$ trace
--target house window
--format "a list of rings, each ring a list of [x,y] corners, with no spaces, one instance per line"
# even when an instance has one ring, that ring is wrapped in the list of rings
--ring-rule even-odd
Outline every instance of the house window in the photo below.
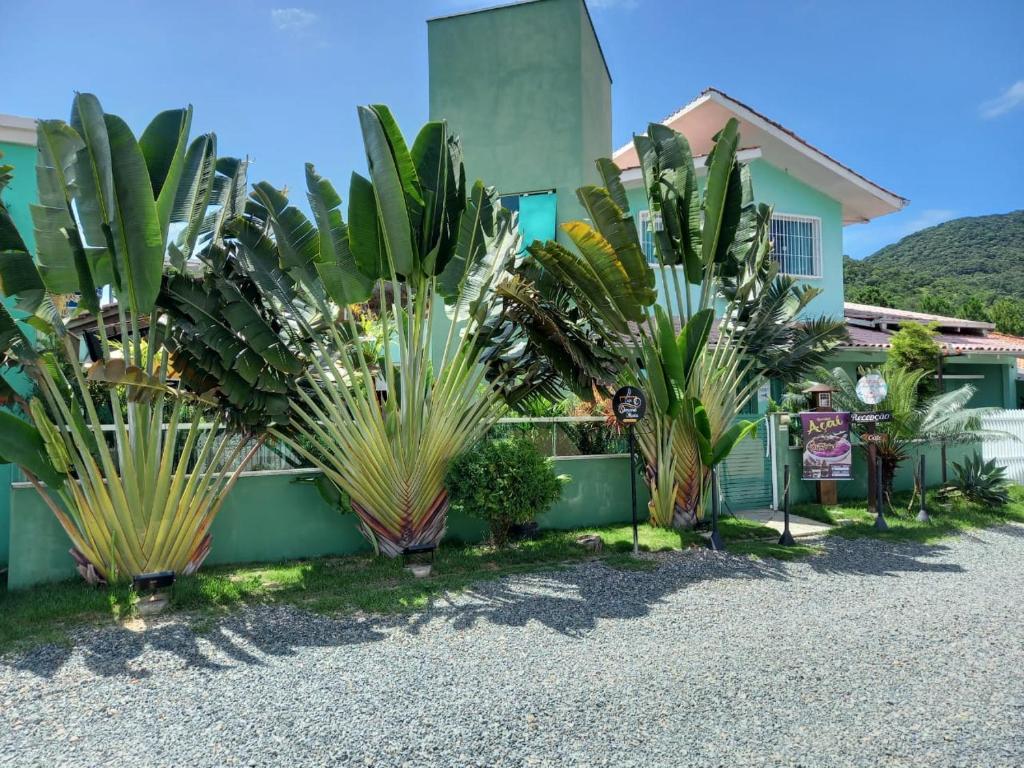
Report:
[[[524,250],[535,241],[545,242],[556,238],[557,196],[554,190],[516,194],[505,194],[500,196],[501,206],[518,214],[518,226],[522,239],[522,246]]]
[[[661,226],[661,218],[660,213],[656,213],[652,222],[650,211],[645,209],[638,212],[638,217],[637,221],[639,241],[648,263],[654,265],[658,264],[654,236],[655,228]]]
[[[819,218],[784,214],[774,214],[770,226],[774,260],[779,263],[781,272],[794,276],[809,277],[821,277],[821,223]]]

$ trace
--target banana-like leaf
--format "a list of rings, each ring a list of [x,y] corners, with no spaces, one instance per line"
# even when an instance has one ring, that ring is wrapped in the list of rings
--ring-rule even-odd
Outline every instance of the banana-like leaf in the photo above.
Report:
[[[668,384],[675,387],[681,392],[685,391],[686,383],[686,371],[684,363],[684,355],[678,346],[673,322],[663,308],[659,305],[655,305],[656,329],[655,329],[658,352],[658,356],[662,362]]]
[[[487,241],[489,234],[493,234],[493,229],[488,233],[494,214],[492,198],[481,181],[477,181],[474,185],[459,223],[458,238],[452,256],[438,278],[438,291],[445,299],[446,303],[453,304],[461,294],[467,278],[486,254]]]
[[[36,166],[38,189],[38,203],[30,206],[36,236],[36,259],[40,276],[47,289],[55,293],[71,293],[79,289],[72,239],[77,237],[76,224],[72,221],[69,191],[74,180],[74,164],[76,155],[83,147],[82,139],[74,130],[61,121],[44,120],[37,123],[37,142],[39,149]]]
[[[608,296],[624,320],[639,322],[644,319],[644,307],[649,306],[656,296],[654,289],[644,286],[645,278],[638,287],[635,273],[629,272],[630,261],[621,259],[610,244],[601,234],[582,222],[566,222],[561,226],[573,242],[588,265],[602,295]]]
[[[700,202],[692,154],[688,141],[681,133],[661,124],[650,124],[648,132],[660,169],[660,181],[658,191],[663,204],[661,210],[666,232],[659,237],[662,249],[674,253],[672,264],[679,263],[684,264],[687,281],[692,284],[701,283],[700,254],[701,233]],[[666,235],[672,241],[664,241]]]
[[[352,173],[349,197],[349,244],[359,271],[370,279],[375,280],[389,275],[388,258],[380,226],[380,222],[372,183],[360,174]]]
[[[711,460],[711,466],[716,466],[726,459],[738,443],[748,436],[756,436],[758,421],[743,420],[735,423],[714,443]]]
[[[733,187],[739,184],[736,165],[736,154],[739,140],[738,121],[731,117],[726,126],[715,136],[715,143],[706,161],[708,170],[704,201],[704,217],[702,247],[702,260],[705,266],[722,261],[722,254],[727,253],[731,242],[730,229],[734,231],[738,218],[738,212],[726,205],[728,197],[737,195]]]
[[[112,169],[112,160],[105,117],[99,101],[93,94],[77,93],[73,103],[71,118],[71,127],[84,142],[76,152],[74,162],[75,204],[87,243],[91,247],[113,248],[104,229],[112,224],[115,209],[114,188]],[[114,282],[119,285],[119,275],[114,275]]]
[[[89,367],[86,377],[87,381],[115,386],[126,386],[129,400],[140,402],[152,402],[160,395],[175,395],[175,391],[164,382],[160,376],[147,373],[143,368],[128,364],[121,357],[97,361]]]
[[[199,136],[191,142],[186,152],[172,207],[170,221],[185,224],[172,250],[176,267],[183,270],[185,261],[192,257],[201,231],[203,219],[211,198],[216,171],[216,138],[212,133]]]
[[[253,195],[266,209],[281,253],[282,265],[287,269],[297,269],[303,272],[311,269],[318,255],[319,241],[317,230],[301,210],[290,204],[288,198],[281,192],[266,182],[259,182],[254,186]]]
[[[126,289],[127,307],[134,312],[148,315],[153,309],[159,292],[165,252],[160,221],[143,153],[130,129],[122,119],[108,113],[105,117],[112,168],[116,216],[111,223],[118,274],[122,276],[122,288]]]
[[[544,274],[552,276],[552,283],[571,295],[580,312],[590,320],[599,334],[607,338],[611,336],[626,337],[630,330],[627,322],[617,307],[603,289],[601,283],[589,262],[555,242],[551,241],[545,244],[534,243],[528,247],[528,252],[544,270]],[[616,341],[621,344],[621,338]]]
[[[9,310],[4,302],[0,300],[0,362],[12,358],[16,361],[22,363],[34,361],[38,356],[37,351]]]
[[[684,380],[688,383],[697,362],[705,350],[712,325],[714,321],[714,308],[707,308],[694,314],[679,335],[677,342],[682,361]]]
[[[424,207],[421,183],[418,176],[417,166],[400,130],[389,108],[381,103],[368,107],[374,114],[386,138],[405,196],[410,228],[415,240],[421,230]]]
[[[0,411],[0,462],[17,464],[50,486],[57,487],[63,485],[63,476],[54,467],[50,459],[43,436],[34,426],[6,411]]]
[[[678,412],[679,400],[675,395],[666,378],[664,370],[653,346],[646,344],[641,347],[644,363],[644,370],[643,375],[651,395],[652,403],[656,412],[667,415],[674,415]]]
[[[413,275],[418,260],[412,237],[413,215],[409,207],[411,202],[415,210],[417,203],[415,192],[415,168],[404,144],[393,146],[385,126],[388,121],[376,107],[359,107],[359,116],[380,226],[383,247],[387,254],[390,268],[399,276],[408,277]],[[422,216],[422,198],[418,202]]]
[[[184,166],[192,115],[192,107],[182,109],[168,110],[160,113],[151,121],[139,139],[139,144],[143,154],[152,186],[152,195],[156,200],[162,238],[166,240]]]
[[[17,299],[15,306],[21,311],[33,312],[44,295],[44,288],[38,272],[30,254],[20,250],[0,250],[0,295]]]
[[[578,189],[578,196],[598,231],[614,252],[629,284],[629,289],[636,297],[637,302],[647,307],[656,300],[655,279],[640,245],[636,226],[632,218],[615,204],[607,191],[598,187],[586,186]]]
[[[358,268],[350,247],[348,230],[342,218],[340,210],[341,200],[331,183],[316,173],[313,164],[306,164],[306,176],[308,191],[308,198],[319,233],[319,247],[315,262],[315,267],[323,282],[327,294],[338,304],[342,306],[364,302],[370,297],[373,283]]]
[[[701,462],[705,466],[710,466],[714,455],[712,441],[713,431],[708,411],[698,397],[689,397],[683,403],[680,411],[681,419],[691,427],[699,449]]]
[[[446,123],[436,121],[425,124],[417,136],[411,151],[411,157],[421,189],[423,200],[423,221],[420,236],[420,256],[425,274],[434,274],[446,265],[438,260],[447,256],[460,214],[458,188],[459,181],[455,174]]]
[[[595,162],[605,188],[616,206],[626,215],[630,212],[627,195],[621,180],[621,169],[611,160],[607,158],[600,158]]]

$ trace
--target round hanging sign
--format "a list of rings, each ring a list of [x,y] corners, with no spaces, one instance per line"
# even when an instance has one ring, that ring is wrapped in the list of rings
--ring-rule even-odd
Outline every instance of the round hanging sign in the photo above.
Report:
[[[857,381],[856,388],[856,393],[861,402],[870,405],[876,405],[882,401],[887,396],[887,384],[883,377],[877,373],[868,373],[863,376]]]
[[[646,399],[642,391],[638,388],[629,386],[618,389],[613,397],[613,412],[617,421],[623,424],[633,424],[642,419],[646,411]]]

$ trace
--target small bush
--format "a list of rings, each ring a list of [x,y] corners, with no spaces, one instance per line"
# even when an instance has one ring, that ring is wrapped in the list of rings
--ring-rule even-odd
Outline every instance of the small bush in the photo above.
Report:
[[[488,522],[493,542],[500,546],[506,542],[512,526],[529,522],[560,499],[562,486],[568,477],[555,475],[552,461],[542,455],[528,439],[521,437],[510,437],[501,439],[482,441],[454,461],[449,469],[446,481],[452,507]]]
[[[956,477],[951,485],[951,490],[960,494],[969,501],[994,507],[1004,507],[1009,501],[1009,483],[1004,468],[996,464],[995,460],[984,461],[979,454],[975,453],[961,464],[953,461]]]

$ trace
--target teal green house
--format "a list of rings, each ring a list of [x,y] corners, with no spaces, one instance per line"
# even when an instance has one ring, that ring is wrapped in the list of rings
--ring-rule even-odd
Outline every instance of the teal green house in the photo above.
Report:
[[[11,212],[15,222],[30,248],[35,248],[29,206],[38,198],[35,180],[36,140],[35,120],[22,117],[0,114],[0,166],[13,166],[9,183],[0,190],[3,202]],[[9,544],[6,534],[10,515],[10,494],[7,490],[12,480],[12,465],[0,464],[0,554],[0,570],[7,563]],[[8,372],[4,377],[17,389],[24,392],[28,383],[24,377]]]
[[[600,183],[594,160],[611,156],[621,169],[639,235],[651,261],[654,257],[651,233],[657,225],[647,209],[632,142],[616,149],[612,139],[613,77],[584,0],[527,0],[514,4],[431,19],[427,22],[430,119],[445,119],[461,140],[468,175],[496,186],[504,205],[517,212],[525,242],[557,238],[567,244],[558,225],[587,216],[575,197],[578,186]],[[1024,357],[1024,340],[999,334],[989,324],[847,303],[843,291],[844,229],[898,211],[908,203],[901,196],[868,179],[755,108],[714,87],[697,94],[680,93],[664,106],[664,123],[686,135],[701,167],[715,134],[731,117],[740,123],[742,160],[750,166],[756,199],[773,206],[773,250],[782,270],[821,290],[808,312],[845,318],[850,340],[835,353],[834,363],[851,371],[884,362],[893,333],[906,322],[935,322],[943,350],[942,385],[948,389],[968,383],[977,389],[972,405],[1017,408],[1017,360]],[[367,547],[351,516],[343,517],[289,470],[244,473],[215,524],[211,564],[347,553]],[[32,488],[14,482],[11,467],[0,464],[0,573],[8,567],[8,587],[15,588],[75,575],[65,535]],[[604,524],[629,520],[629,461],[625,454],[559,455],[557,469],[573,476],[560,503],[539,521],[544,529]],[[778,507],[783,466],[800,467],[799,455],[775,417],[755,438],[743,441],[720,469],[727,510]],[[14,165],[13,179],[2,194],[23,236],[33,248],[30,206],[35,200],[35,120],[0,115],[0,164]],[[840,496],[864,498],[864,463],[854,466],[855,479],[840,487]],[[452,535],[474,540],[483,534],[476,520],[452,520]],[[764,387],[750,407],[751,415],[766,412],[774,387]],[[872,116],[859,113],[846,117],[849,131]],[[637,133],[646,128],[646,120],[625,127]],[[897,486],[907,487],[910,475],[897,478]],[[814,492],[808,484],[797,497]]]
[[[505,204],[520,211],[520,228],[526,242],[556,236],[564,242],[558,224],[586,217],[574,194],[579,185],[599,183],[593,160],[610,156],[619,166],[642,243],[652,263],[654,222],[647,208],[637,156],[631,141],[615,149],[611,139],[612,76],[584,0],[530,0],[428,20],[431,119],[445,119],[462,139],[468,174],[496,186]],[[822,291],[808,307],[808,314],[845,318],[850,337],[833,359],[854,374],[860,366],[878,366],[887,356],[890,336],[905,322],[936,323],[944,352],[942,385],[948,390],[968,383],[977,389],[970,405],[1017,408],[1017,357],[1024,357],[1024,340],[997,334],[991,324],[845,303],[843,283],[843,230],[903,209],[909,201],[861,174],[755,108],[718,89],[710,87],[694,97],[686,93],[664,107],[671,115],[662,122],[688,137],[699,173],[716,133],[732,117],[740,123],[741,159],[749,165],[756,199],[773,207],[772,233],[775,256],[783,271]],[[785,460],[785,445],[770,445],[764,432],[731,457],[725,468],[725,490],[739,508],[777,504],[779,467]],[[750,413],[763,413],[782,387],[763,387]],[[850,129],[867,116],[850,115]],[[642,133],[647,121],[628,127]]]

